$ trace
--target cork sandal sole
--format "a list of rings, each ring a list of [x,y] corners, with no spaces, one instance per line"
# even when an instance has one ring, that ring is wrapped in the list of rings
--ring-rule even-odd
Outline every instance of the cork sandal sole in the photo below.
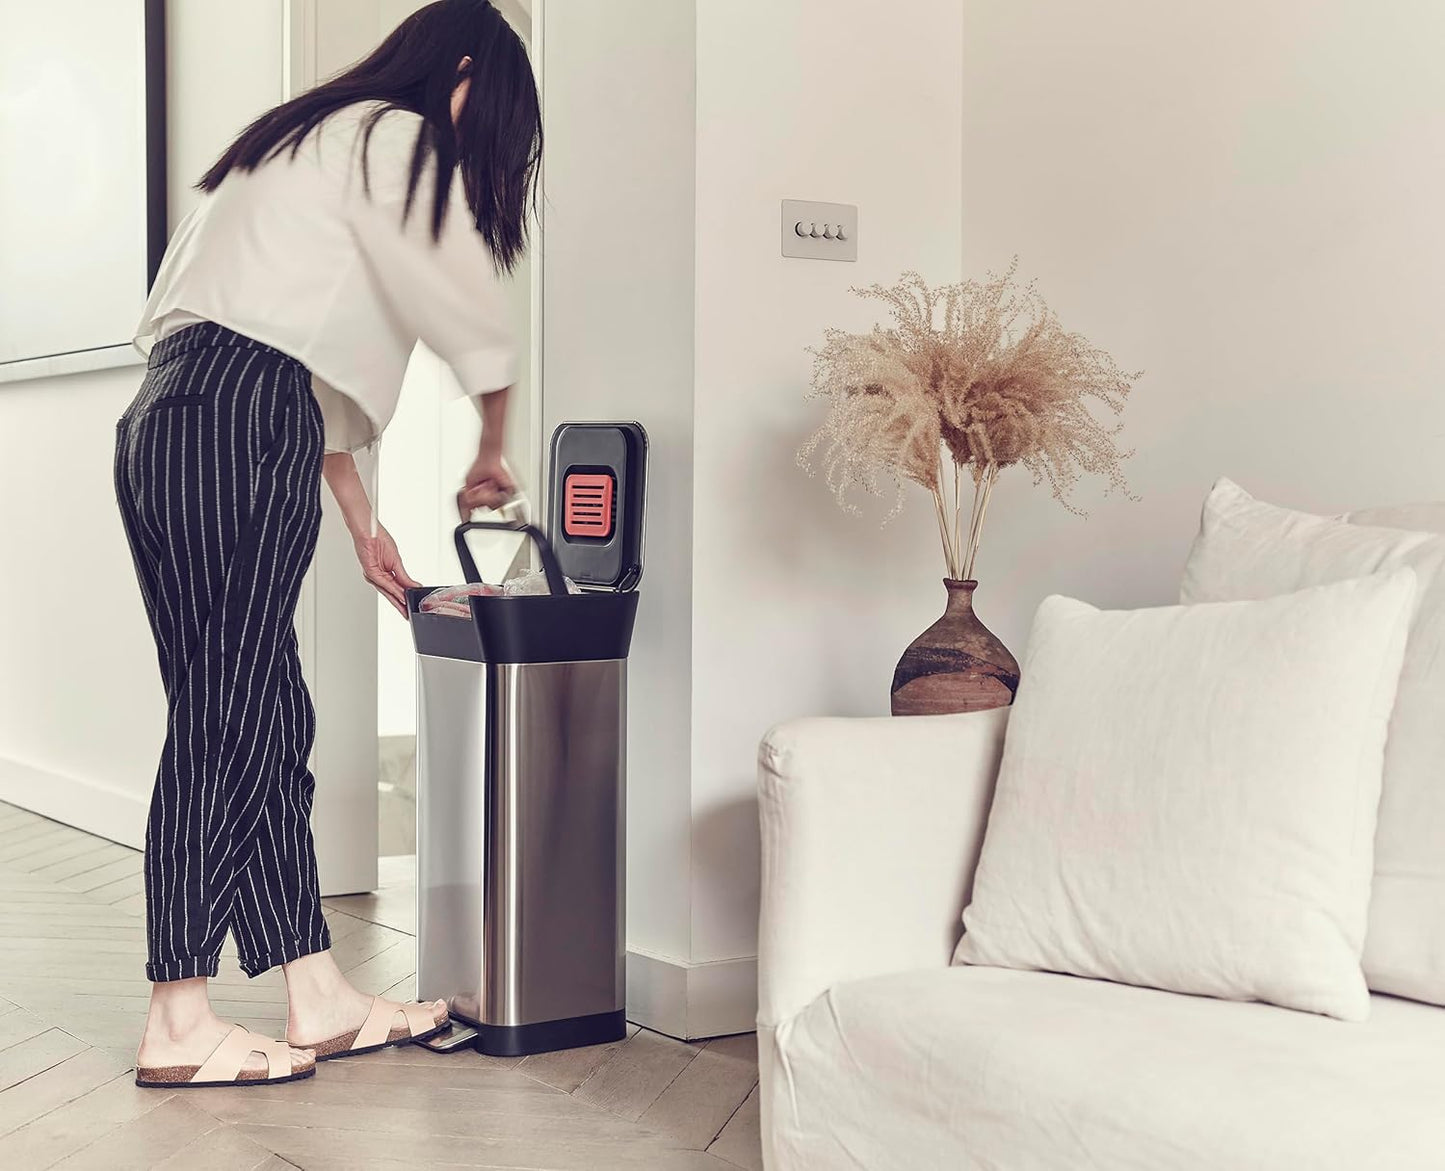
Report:
[[[389,1048],[399,1047],[435,1037],[451,1026],[449,1014],[440,1022],[435,1022],[435,1017],[428,1017],[431,1026],[413,1033],[413,1014],[405,1010],[427,1007],[417,1005],[407,1006],[401,1010],[407,1017],[407,1024],[390,1027],[385,1040],[356,1047],[357,1039],[372,1026],[371,1035],[376,1036],[374,1018],[383,1010],[378,997],[361,1028],[315,1043],[290,1043],[296,1048],[314,1051],[317,1062],[373,1053]],[[397,1010],[388,1015],[394,1016]]]
[[[405,1029],[393,1029],[385,1042],[360,1048],[350,1048],[359,1031],[343,1035],[319,1046],[305,1046],[305,1048],[316,1048],[316,1062],[325,1061],[377,1052],[389,1048],[400,1047],[437,1036],[451,1025],[449,1020],[431,1029],[415,1036]],[[328,1052],[322,1052],[322,1046],[331,1046],[334,1042],[337,1047]]]
[[[271,1086],[308,1079],[315,1076],[316,1069],[314,1065],[298,1070],[289,1076],[269,1077],[262,1071],[243,1071],[236,1079],[198,1082],[191,1080],[201,1067],[196,1066],[156,1067],[136,1070],[135,1085],[140,1088],[168,1089],[211,1088]]]
[[[200,1065],[137,1067],[135,1083],[140,1088],[171,1089],[239,1087],[282,1084],[301,1080],[315,1076],[315,1061],[298,1069],[293,1064],[293,1049],[281,1041],[253,1034],[242,1026],[233,1027],[204,1063]],[[243,1067],[254,1053],[266,1058],[265,1070],[248,1070]]]

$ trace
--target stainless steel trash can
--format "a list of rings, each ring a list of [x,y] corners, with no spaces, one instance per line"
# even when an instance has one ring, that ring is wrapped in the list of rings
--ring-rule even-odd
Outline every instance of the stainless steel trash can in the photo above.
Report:
[[[639,597],[646,436],[638,424],[570,424],[558,429],[551,448],[551,541],[530,525],[463,524],[456,531],[458,554],[468,581],[478,580],[465,536],[476,528],[513,528],[535,540],[550,589],[548,595],[471,598],[469,619],[421,613],[422,589],[408,594],[418,665],[417,887],[418,907],[418,995],[449,1000],[454,1019],[473,1030],[433,1046],[445,1050],[467,1041],[488,1054],[517,1055],[617,1040],[625,1035],[625,920],[626,662]],[[575,581],[583,592],[569,595],[563,577]]]

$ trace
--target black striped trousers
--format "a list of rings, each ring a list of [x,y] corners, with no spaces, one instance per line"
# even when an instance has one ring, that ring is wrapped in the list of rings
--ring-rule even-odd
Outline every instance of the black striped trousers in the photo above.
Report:
[[[251,975],[331,945],[321,908],[310,818],[315,785],[307,764],[314,737],[314,711],[302,678],[294,621],[301,582],[315,549],[320,519],[319,478],[323,449],[321,417],[305,366],[279,352],[212,323],[186,327],[155,345],[140,392],[118,423],[114,483],[158,654],[168,705],[167,732],[151,803],[146,838],[148,978],[156,982],[216,974],[226,931],[233,932],[243,968]]]

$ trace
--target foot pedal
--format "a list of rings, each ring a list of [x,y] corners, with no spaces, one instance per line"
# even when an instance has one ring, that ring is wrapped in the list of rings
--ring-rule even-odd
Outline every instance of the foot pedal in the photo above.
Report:
[[[432,1037],[414,1043],[435,1053],[448,1054],[464,1049],[473,1048],[479,1036],[479,1030],[469,1025],[453,1022],[448,1028]]]

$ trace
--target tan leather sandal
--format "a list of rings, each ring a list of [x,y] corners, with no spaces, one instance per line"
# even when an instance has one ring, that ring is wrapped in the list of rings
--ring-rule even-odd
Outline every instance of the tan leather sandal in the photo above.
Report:
[[[432,1004],[406,1003],[391,1009],[380,996],[374,998],[367,1016],[360,1029],[314,1043],[289,1042],[293,1047],[314,1051],[317,1062],[374,1052],[385,1048],[405,1045],[437,1035],[450,1026],[449,1014],[443,1008],[440,1021]],[[397,1026],[394,1018],[402,1014],[405,1023]]]
[[[235,1025],[202,1065],[196,1066],[137,1067],[135,1083],[138,1087],[170,1089],[273,1085],[305,1079],[315,1075],[315,1058],[298,1068],[292,1062],[293,1047],[282,1041],[251,1033],[241,1025]],[[254,1052],[266,1057],[266,1071],[243,1069],[245,1063]]]

